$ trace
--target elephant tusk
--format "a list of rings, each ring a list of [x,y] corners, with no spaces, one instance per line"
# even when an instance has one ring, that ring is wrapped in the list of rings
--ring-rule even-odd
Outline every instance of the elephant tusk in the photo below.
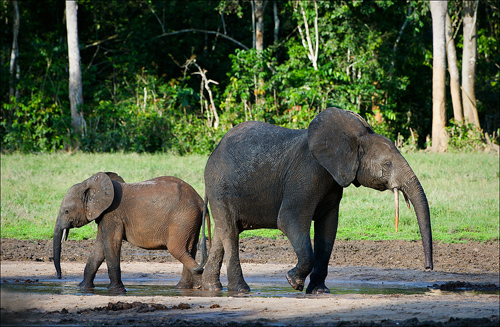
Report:
[[[397,188],[394,188],[393,191],[394,191],[395,203],[395,231],[398,232],[399,218],[399,193]]]
[[[66,241],[69,233],[68,234],[68,229],[64,228],[66,229],[63,229],[62,240],[62,241]]]

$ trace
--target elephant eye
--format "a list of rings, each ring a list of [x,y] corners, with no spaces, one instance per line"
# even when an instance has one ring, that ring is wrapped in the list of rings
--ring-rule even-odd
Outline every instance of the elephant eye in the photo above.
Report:
[[[70,213],[69,212],[69,210],[67,209],[63,212],[66,214]]]
[[[383,164],[384,168],[391,168],[392,166],[392,162],[390,161],[388,161]]]

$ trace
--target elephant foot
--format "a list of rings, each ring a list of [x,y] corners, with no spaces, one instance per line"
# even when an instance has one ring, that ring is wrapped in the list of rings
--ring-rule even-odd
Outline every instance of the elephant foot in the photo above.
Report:
[[[202,290],[209,291],[218,291],[222,290],[222,284],[220,283],[220,279],[218,274],[208,274],[206,269],[202,276]]]
[[[78,286],[79,289],[84,290],[93,290],[95,287],[93,283],[94,282],[90,282],[82,281]]]
[[[305,279],[306,278],[299,278],[295,272],[295,268],[287,272],[286,277],[289,283],[295,290],[302,291],[304,287]]]
[[[114,294],[122,294],[127,292],[123,284],[121,283],[119,284],[109,284],[108,287],[107,287],[110,292]]]
[[[191,282],[186,282],[180,281],[175,287],[175,289],[188,289],[195,288],[194,286],[193,288],[193,283]]]
[[[235,292],[240,292],[238,293],[246,292],[250,292],[250,288],[246,282],[245,281],[235,284],[229,284],[228,287],[228,291]]]
[[[219,282],[214,283],[210,283],[204,282],[202,285],[202,290],[209,291],[221,291],[222,289],[222,284]]]
[[[307,288],[306,290],[306,294],[329,294],[330,292],[330,290],[326,287],[324,283],[314,285],[313,283],[310,283]]]

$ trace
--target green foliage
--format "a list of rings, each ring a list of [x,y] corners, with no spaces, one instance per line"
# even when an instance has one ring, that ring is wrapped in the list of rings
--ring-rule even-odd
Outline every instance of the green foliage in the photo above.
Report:
[[[241,46],[221,36],[228,36],[250,48],[252,43],[251,5],[249,1],[224,0],[216,1],[79,1],[78,19],[84,103],[82,108],[87,125],[84,135],[72,135],[67,86],[68,73],[66,31],[64,24],[64,2],[27,0],[19,2],[21,17],[19,36],[20,79],[17,85],[18,99],[9,102],[9,67],[12,36],[11,2],[4,2],[0,7],[1,26],[0,41],[0,91],[2,95],[0,129],[2,151],[53,152],[77,143],[85,152],[138,152],[209,153],[228,129],[245,120],[259,120],[291,128],[306,128],[313,117],[326,107],[335,106],[361,113],[377,132],[395,141],[419,134],[413,150],[425,147],[425,136],[431,134],[432,116],[432,26],[428,3],[424,1],[357,1],[277,2],[280,25],[278,38],[274,43],[272,6],[267,6],[265,13],[264,51],[243,50]],[[500,82],[498,41],[500,29],[498,9],[487,2],[477,8],[478,51],[476,87],[477,105],[482,128],[491,134],[500,128]],[[209,126],[204,101],[208,92],[200,88],[200,77],[193,68],[184,65],[187,59],[196,61],[214,83],[210,84],[220,121],[219,129]],[[307,43],[304,16],[307,21],[312,48],[318,42],[317,70],[313,67]],[[461,15],[460,2],[450,2],[449,10],[453,20]],[[218,31],[220,35],[197,33],[174,33],[186,29]],[[460,49],[462,33],[458,31],[455,45]],[[449,129],[456,136],[461,133],[452,123]],[[447,101],[448,117],[452,115],[451,101]],[[465,147],[451,143],[452,149]],[[316,18],[315,2],[319,8]],[[300,25],[304,36],[297,31]]]
[[[8,118],[3,119],[0,123],[0,127],[2,136],[2,150],[28,152],[49,152],[62,149],[65,141],[69,138],[67,128],[70,124],[68,116],[64,114],[58,105],[47,100],[39,93],[34,93],[27,103],[17,102],[14,97],[12,103],[4,103],[2,106],[3,113],[7,113]]]
[[[483,132],[479,130],[472,124],[458,123],[452,120],[450,124],[446,129],[449,135],[448,146],[450,151],[464,151],[468,152],[473,151],[484,150],[485,146],[484,137]]]

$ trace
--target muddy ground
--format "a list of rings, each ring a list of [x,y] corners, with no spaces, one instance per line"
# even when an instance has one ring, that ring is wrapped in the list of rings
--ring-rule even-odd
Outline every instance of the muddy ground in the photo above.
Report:
[[[289,241],[252,238],[240,240],[241,259],[244,276],[254,291],[249,294],[209,293],[195,290],[180,296],[171,296],[140,294],[136,295],[84,294],[78,292],[76,286],[82,277],[86,259],[94,241],[69,241],[63,244],[62,261],[63,279],[57,281],[51,258],[51,241],[25,241],[1,239],[1,313],[2,325],[68,325],[201,326],[292,326],[313,325],[336,326],[429,326],[499,326],[499,293],[479,293],[472,291],[445,291],[446,287],[470,288],[499,285],[499,243],[434,244],[434,271],[425,271],[422,242],[390,241],[337,241],[331,258],[327,285],[332,291],[331,295],[313,296],[294,291],[286,282],[285,273],[296,264],[296,258]],[[142,250],[125,242],[122,251],[122,276],[125,284],[158,285],[174,286],[180,277],[181,265],[167,252]],[[405,287],[431,287],[427,291],[415,294],[378,292],[371,294],[339,293],[335,290],[353,284],[379,287],[401,285]],[[43,284],[48,282],[69,283],[68,289],[76,291],[62,294],[30,294],[11,290],[6,286]],[[262,297],[259,290],[270,285],[287,290],[285,294],[273,297]],[[105,263],[96,276],[96,285],[108,283]],[[223,265],[222,284],[227,283]]]

